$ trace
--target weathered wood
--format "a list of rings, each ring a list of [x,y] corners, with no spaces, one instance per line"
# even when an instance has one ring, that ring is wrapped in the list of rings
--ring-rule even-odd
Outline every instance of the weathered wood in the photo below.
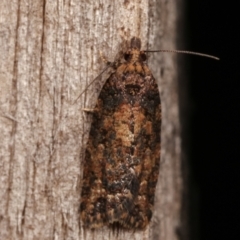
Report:
[[[178,239],[176,232],[181,226],[180,216],[182,187],[179,111],[178,106],[176,55],[153,53],[149,60],[149,65],[158,82],[161,95],[163,116],[162,127],[162,136],[161,169],[156,196],[155,213],[151,224],[145,231],[113,233],[106,228],[94,231],[83,231],[80,224],[78,211],[80,196],[81,163],[91,118],[81,109],[92,107],[95,103],[101,84],[94,84],[73,104],[79,94],[86,89],[87,84],[98,75],[105,65],[98,51],[102,51],[109,61],[113,61],[115,57],[127,40],[134,36],[141,37],[143,49],[176,49],[176,37],[177,5],[176,1],[151,0],[115,1],[110,0],[102,1],[45,1],[41,0],[11,1],[0,1],[0,132],[0,174],[1,178],[0,203],[0,239],[152,239],[171,240]]]

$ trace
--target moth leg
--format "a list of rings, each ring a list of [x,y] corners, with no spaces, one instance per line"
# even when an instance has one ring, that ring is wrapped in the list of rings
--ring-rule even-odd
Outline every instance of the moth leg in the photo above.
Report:
[[[86,108],[82,108],[82,111],[89,113],[93,113],[97,110],[94,108],[95,109]]]
[[[102,51],[99,50],[99,54],[103,62],[107,65],[112,65],[112,62],[108,61],[108,59],[104,56]]]

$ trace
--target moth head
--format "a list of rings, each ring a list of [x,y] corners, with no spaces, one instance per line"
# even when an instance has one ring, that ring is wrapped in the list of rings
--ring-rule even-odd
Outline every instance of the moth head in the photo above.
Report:
[[[128,63],[133,57],[134,56],[138,55],[136,56],[138,56],[138,60],[141,61],[145,61],[147,60],[147,56],[145,52],[146,51],[140,51],[140,52],[137,50],[138,51],[134,50],[130,50],[124,53],[124,58]],[[137,55],[136,53],[137,51]]]

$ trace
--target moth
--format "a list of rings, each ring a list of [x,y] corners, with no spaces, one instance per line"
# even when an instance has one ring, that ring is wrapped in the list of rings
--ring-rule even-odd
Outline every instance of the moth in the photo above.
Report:
[[[133,37],[130,42],[130,46],[124,55],[125,62],[120,63],[116,66],[116,70],[106,81],[97,100],[96,106],[92,112],[92,123],[87,144],[83,166],[83,173],[80,212],[81,219],[85,227],[92,228],[98,228],[106,225],[109,226],[116,224],[124,228],[133,229],[145,229],[151,219],[153,212],[154,199],[156,186],[159,174],[161,141],[160,137],[161,125],[161,105],[160,96],[157,83],[146,63],[146,51],[141,51],[141,41],[138,37]],[[205,55],[191,52],[185,52],[190,54]]]

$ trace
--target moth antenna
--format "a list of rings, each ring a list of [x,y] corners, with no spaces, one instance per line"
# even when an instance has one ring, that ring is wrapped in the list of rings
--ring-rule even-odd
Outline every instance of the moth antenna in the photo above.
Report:
[[[217,57],[212,55],[202,53],[189,51],[181,50],[147,50],[143,52],[162,52],[177,53],[187,54],[191,55],[195,55],[209,58],[216,60],[220,60],[221,59]]]
[[[98,78],[110,67],[114,65],[114,63],[109,63],[108,61],[108,65],[101,71],[99,75],[92,80],[87,86],[84,91],[80,93],[80,94],[77,98],[73,103],[73,106],[77,101],[82,95],[89,87],[90,86],[95,82],[97,78]]]

